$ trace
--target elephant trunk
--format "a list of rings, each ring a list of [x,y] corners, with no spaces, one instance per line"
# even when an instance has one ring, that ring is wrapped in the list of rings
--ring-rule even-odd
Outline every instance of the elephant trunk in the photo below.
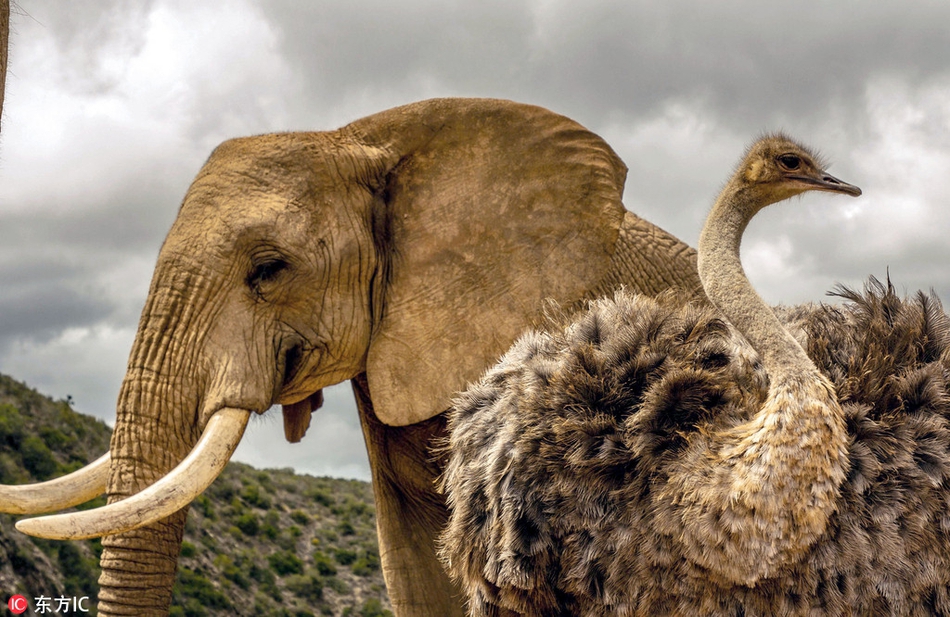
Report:
[[[214,310],[220,305],[202,282],[210,280],[179,266],[167,269],[169,284],[153,283],[133,349],[117,407],[117,419],[112,438],[108,486],[109,505],[99,509],[18,521],[17,528],[27,534],[54,539],[75,539],[103,536],[100,613],[106,615],[164,614],[168,608],[188,503],[211,484],[227,463],[243,435],[251,410],[262,411],[269,407],[274,385],[268,379],[256,384],[248,375],[266,373],[249,369],[239,358],[222,356],[222,347],[208,336],[215,322],[233,328],[233,316]],[[216,373],[201,350],[207,345],[218,357],[214,365],[226,368]]]
[[[200,286],[193,276],[182,276],[181,270],[165,278],[157,271],[130,356],[129,366],[118,400],[116,421],[110,447],[112,458],[111,475],[107,488],[110,504],[136,494],[161,479],[183,459],[196,443],[200,430],[197,419],[203,385],[196,382],[198,363],[194,337],[186,334],[200,328],[195,296],[201,294]],[[131,531],[103,537],[102,544],[99,615],[167,615],[187,512],[185,507],[166,518]],[[158,284],[164,278],[168,285]]]
[[[103,537],[102,544],[99,615],[167,615],[187,511],[184,507],[167,518],[125,533]],[[140,374],[127,376],[120,398],[117,419],[110,449],[113,459],[111,476],[107,489],[110,504],[135,494],[159,480],[186,455],[193,441],[189,436],[181,436],[158,419],[169,397],[157,394],[154,387],[147,386],[155,380],[144,382]],[[142,422],[143,417],[152,418],[151,422]]]
[[[166,519],[129,532],[103,538],[103,553],[101,559],[102,574],[99,581],[100,587],[98,614],[103,616],[112,615],[167,615],[170,602],[187,510],[183,509]]]

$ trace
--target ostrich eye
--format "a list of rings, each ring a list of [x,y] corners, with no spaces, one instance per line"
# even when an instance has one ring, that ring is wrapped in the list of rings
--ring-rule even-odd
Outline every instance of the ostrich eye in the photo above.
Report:
[[[797,170],[801,165],[801,159],[797,155],[791,154],[784,154],[777,157],[777,159],[781,166],[788,170]]]
[[[289,263],[281,259],[269,259],[254,265],[247,278],[247,285],[256,292],[259,292],[261,284],[273,280],[283,271],[289,267]]]

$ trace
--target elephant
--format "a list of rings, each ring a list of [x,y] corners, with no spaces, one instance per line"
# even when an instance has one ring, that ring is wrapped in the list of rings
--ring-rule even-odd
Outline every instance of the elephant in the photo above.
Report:
[[[433,441],[444,437],[452,395],[477,379],[550,304],[568,308],[623,286],[631,292],[701,294],[694,249],[625,209],[620,201],[627,168],[604,141],[572,120],[535,106],[494,99],[433,99],[390,109],[331,131],[284,133],[229,139],[214,150],[189,188],[160,251],[119,395],[110,455],[88,470],[81,491],[64,478],[47,505],[20,506],[19,512],[38,512],[64,506],[63,494],[105,490],[109,504],[100,509],[19,521],[20,530],[57,539],[102,535],[100,615],[150,615],[167,613],[188,503],[215,478],[240,439],[249,415],[282,404],[287,438],[294,442],[304,434],[324,388],[349,379],[355,394],[372,473],[382,568],[396,616],[463,616],[462,596],[437,561],[435,541],[448,516],[443,498],[434,487],[442,465],[429,451]],[[14,504],[20,487],[2,487],[0,504]]]

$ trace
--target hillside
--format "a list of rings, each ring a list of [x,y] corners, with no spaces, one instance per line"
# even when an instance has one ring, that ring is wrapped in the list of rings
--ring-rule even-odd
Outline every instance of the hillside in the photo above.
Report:
[[[193,504],[188,518],[171,612],[172,616],[256,615],[295,616],[324,615],[362,617],[392,615],[380,571],[371,485],[366,482],[298,475],[289,470],[260,470],[232,462],[218,480]],[[111,430],[101,421],[74,412],[66,401],[54,401],[6,376],[0,374],[0,482],[9,484],[43,480],[72,471],[107,450]],[[51,542],[28,537],[14,530],[15,516],[0,514],[0,588],[7,596],[20,592],[35,606],[34,597],[97,597],[101,544],[96,540],[79,542]],[[86,507],[104,503],[101,497]]]

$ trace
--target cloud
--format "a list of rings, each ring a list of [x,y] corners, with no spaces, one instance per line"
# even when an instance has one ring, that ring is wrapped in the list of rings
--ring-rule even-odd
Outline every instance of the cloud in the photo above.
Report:
[[[3,347],[1,371],[56,399],[72,398],[78,411],[104,419],[111,426],[114,422],[114,410],[128,355],[135,333],[134,329],[113,328],[108,325],[97,325],[90,327],[64,327],[51,339],[20,337]]]

